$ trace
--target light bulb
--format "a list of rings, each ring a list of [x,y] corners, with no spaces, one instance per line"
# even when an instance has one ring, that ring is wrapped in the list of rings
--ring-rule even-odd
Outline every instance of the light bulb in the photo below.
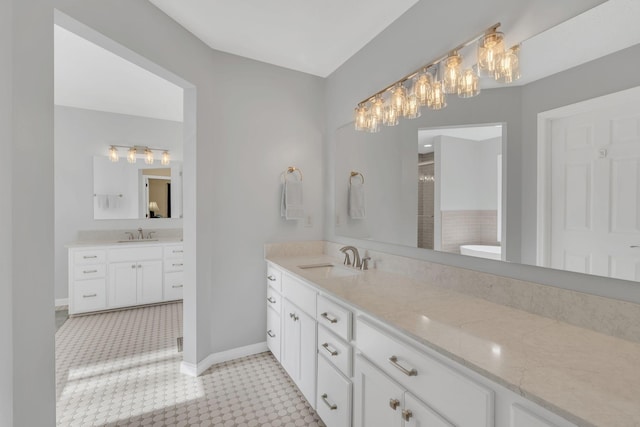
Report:
[[[419,102],[420,106],[426,106],[428,103],[429,93],[431,89],[432,78],[430,74],[425,71],[419,74],[414,80],[414,85],[413,90]]]
[[[504,50],[503,33],[494,31],[480,38],[478,42],[477,59],[479,73],[484,76],[494,77],[495,71],[498,64],[498,58],[503,54]]]
[[[367,129],[367,123],[368,109],[363,105],[359,105],[355,110],[355,130],[362,131]]]
[[[400,115],[404,114],[406,109],[407,95],[406,88],[400,82],[393,91],[391,99],[391,105],[396,111]]]
[[[119,160],[119,156],[117,148],[115,146],[111,146],[109,150],[109,159],[113,162],[118,162]]]
[[[519,45],[518,45],[506,50],[499,56],[494,74],[494,78],[498,81],[504,83],[511,83],[520,78],[519,57]]]
[[[135,147],[133,147],[129,149],[127,157],[128,162],[133,164],[136,163],[136,159],[137,151]]]
[[[411,93],[407,99],[407,104],[405,114],[405,118],[412,119],[417,118],[421,116],[420,105],[417,97],[415,93]]]
[[[442,109],[446,107],[446,96],[444,91],[443,82],[441,81],[435,81],[432,85],[432,89],[430,93],[429,104],[428,102],[428,107],[433,110],[438,110]]]
[[[148,148],[146,148],[144,153],[145,157],[145,163],[150,165],[154,163],[154,155],[152,151]]]
[[[382,121],[384,114],[384,110],[385,102],[381,95],[377,95],[371,102],[370,111],[371,116],[375,117],[378,123]]]
[[[443,79],[444,89],[445,93],[449,94],[457,92],[457,86],[458,80],[461,70],[462,58],[457,52],[453,52],[444,60],[443,75]]]
[[[170,163],[170,156],[169,152],[165,150],[166,151],[163,151],[161,158],[161,164],[165,166],[169,165]]]
[[[477,95],[480,93],[479,80],[477,74],[474,70],[470,68],[461,73],[458,82],[457,93],[460,98],[469,98]]]

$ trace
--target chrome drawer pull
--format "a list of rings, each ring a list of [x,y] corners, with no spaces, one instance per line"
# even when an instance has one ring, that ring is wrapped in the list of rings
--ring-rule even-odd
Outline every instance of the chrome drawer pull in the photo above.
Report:
[[[276,300],[271,297],[268,297],[267,300],[268,302],[273,304],[276,303]]]
[[[86,274],[97,273],[98,271],[94,269],[95,270],[83,270],[83,274]]]
[[[296,314],[292,313],[290,313],[290,318],[291,318],[295,321],[297,321],[299,318]]]
[[[276,281],[276,280],[275,276],[271,275],[269,275],[267,276],[268,280],[272,281]]]
[[[273,334],[271,330],[268,330],[267,333],[268,336],[272,338],[275,338],[276,336],[277,335]]]
[[[402,411],[402,418],[406,421],[408,422],[413,415],[411,410],[406,410],[406,409]]]
[[[175,267],[182,266],[183,266],[183,263],[173,263],[172,265]]]
[[[181,250],[173,250],[172,253],[182,253],[185,251]]]
[[[321,314],[321,317],[325,318],[327,320],[331,323],[334,324],[338,322],[338,319],[334,317],[330,317],[328,313],[329,312],[325,312]]]
[[[89,256],[83,256],[83,259],[93,259],[97,258],[97,255],[93,255]]]
[[[397,410],[398,406],[400,405],[400,401],[397,399],[390,398],[389,405],[393,410]]]
[[[417,376],[418,374],[417,370],[414,368],[410,369],[410,370],[404,367],[399,364],[397,356],[393,355],[395,356],[392,356],[388,359],[391,364],[405,374],[405,375],[410,376]]]
[[[328,395],[326,393],[321,396],[321,397],[324,403],[328,406],[330,410],[337,410],[337,405],[335,404],[330,403],[327,398],[328,398]]]
[[[97,294],[94,293],[94,294],[83,295],[83,298],[88,298],[97,297]]]
[[[184,286],[180,284],[181,285],[172,285],[172,288],[181,288]]]
[[[330,353],[331,356],[336,356],[339,354],[337,350],[331,350],[328,343],[326,343],[322,344],[322,347],[325,348],[326,351]]]

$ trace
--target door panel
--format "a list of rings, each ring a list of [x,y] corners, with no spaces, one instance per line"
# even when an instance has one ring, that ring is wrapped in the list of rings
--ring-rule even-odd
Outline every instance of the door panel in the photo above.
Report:
[[[108,303],[108,307],[117,307],[137,304],[137,264],[134,262],[124,262],[122,263],[114,263],[110,264],[110,273],[109,277],[110,285],[110,297]]]
[[[139,303],[145,304],[150,303],[159,302],[163,300],[163,280],[162,261],[146,261],[142,262],[138,262],[138,291]]]
[[[404,404],[404,389],[368,362],[359,354],[356,358],[355,372],[354,415],[354,426],[359,427],[402,427],[402,420],[401,415]],[[395,400],[397,404],[391,405]]]

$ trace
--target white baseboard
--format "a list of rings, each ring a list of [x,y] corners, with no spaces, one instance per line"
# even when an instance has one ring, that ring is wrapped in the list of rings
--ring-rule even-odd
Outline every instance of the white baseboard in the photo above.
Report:
[[[201,361],[196,364],[198,365],[183,361],[180,366],[180,372],[190,376],[197,377],[213,365],[231,360],[256,354],[268,351],[268,347],[266,341],[225,351],[211,354]]]
[[[68,306],[69,299],[67,298],[62,298],[60,299],[55,299],[55,307],[66,306]]]

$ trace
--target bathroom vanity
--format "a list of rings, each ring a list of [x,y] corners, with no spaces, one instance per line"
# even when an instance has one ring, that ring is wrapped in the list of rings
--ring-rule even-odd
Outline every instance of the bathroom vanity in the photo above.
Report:
[[[630,426],[640,424],[640,410],[637,399],[640,391],[634,361],[640,353],[640,344],[609,336],[418,281],[405,276],[378,270],[360,271],[342,265],[341,260],[324,254],[304,255],[267,255],[267,342],[270,349],[326,424],[330,427],[436,426],[523,427]],[[624,384],[625,393],[616,391]]]
[[[182,299],[183,277],[183,244],[178,241],[146,241],[142,240],[119,243],[93,243],[68,245],[69,279],[69,315],[178,300]]]

